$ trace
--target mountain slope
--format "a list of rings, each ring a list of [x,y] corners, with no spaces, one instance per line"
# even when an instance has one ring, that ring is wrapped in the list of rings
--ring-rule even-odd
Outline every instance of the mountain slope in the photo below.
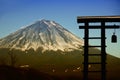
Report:
[[[4,38],[0,39],[0,47],[3,48],[11,48],[20,49],[24,51],[24,50],[28,50],[32,48],[35,50],[36,50],[40,47],[42,47],[44,51],[45,50],[52,50],[56,51],[57,50],[68,51],[72,51],[73,49],[77,49],[81,47],[83,45],[83,41],[79,38],[74,35],[66,29],[64,28],[59,24],[53,21],[45,20],[40,20],[42,21],[37,21],[34,23],[25,27],[26,28],[23,28],[11,34]]]

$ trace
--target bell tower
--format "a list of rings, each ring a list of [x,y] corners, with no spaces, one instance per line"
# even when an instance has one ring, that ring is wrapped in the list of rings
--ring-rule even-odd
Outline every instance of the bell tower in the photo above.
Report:
[[[116,25],[106,25],[106,22],[110,23],[111,22],[119,22],[120,24],[120,16],[78,16],[77,19],[77,23],[81,24],[82,23],[85,25],[81,25],[80,24],[79,29],[84,29],[84,53],[83,57],[84,55],[84,59],[83,66],[84,64],[83,73],[83,80],[89,80],[89,76],[87,76],[91,73],[99,73],[101,74],[101,78],[99,79],[104,80],[106,80],[106,54],[107,56],[106,51],[106,36],[105,32],[106,34],[106,29],[116,29],[120,28],[120,26]],[[101,31],[101,37],[89,37],[89,31],[90,29],[94,29],[95,30],[100,29]],[[92,47],[96,47],[101,48],[101,53],[99,54],[96,53],[96,54],[89,53],[89,48]],[[91,39],[97,39],[97,40],[99,39],[101,43],[100,45],[89,45],[89,40]],[[100,56],[101,60],[98,62],[90,62],[89,60],[89,56],[93,56],[95,57]],[[89,66],[90,65],[100,65],[101,69],[96,71],[97,70],[89,71],[88,66],[89,68]],[[117,41],[117,36],[115,34],[114,32],[111,39],[113,43],[116,43]],[[96,25],[92,26],[88,24],[90,23],[96,23],[99,22],[100,24],[101,25]]]

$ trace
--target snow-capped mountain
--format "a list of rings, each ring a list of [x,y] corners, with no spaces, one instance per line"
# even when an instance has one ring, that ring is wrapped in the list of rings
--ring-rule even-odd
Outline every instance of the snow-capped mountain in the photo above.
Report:
[[[47,20],[41,20],[34,22],[34,23],[23,28],[1,39],[0,40],[0,48],[11,48],[20,49],[24,51],[24,50],[28,50],[32,48],[35,50],[41,47],[45,50],[52,50],[57,51],[55,50],[69,51],[80,48],[80,46],[83,46],[83,41],[79,38],[63,27],[59,24],[53,21]]]

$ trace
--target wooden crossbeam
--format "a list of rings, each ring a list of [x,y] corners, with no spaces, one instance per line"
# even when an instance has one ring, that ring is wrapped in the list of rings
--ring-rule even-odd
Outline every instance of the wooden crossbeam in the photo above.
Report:
[[[120,15],[116,16],[78,16],[77,19],[77,23],[91,22],[120,22]]]
[[[120,28],[120,26],[115,25],[117,26],[114,26],[110,25],[112,26],[108,25],[110,26],[107,25],[105,26],[88,26],[88,29],[101,29],[103,27],[106,29],[113,29]],[[79,26],[79,29],[85,29],[85,26]]]

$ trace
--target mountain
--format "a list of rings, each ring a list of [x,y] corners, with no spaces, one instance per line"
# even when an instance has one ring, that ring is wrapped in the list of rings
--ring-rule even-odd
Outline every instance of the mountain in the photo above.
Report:
[[[43,48],[44,52],[46,50],[51,50],[58,51],[56,50],[67,51],[72,51],[72,50],[80,48],[82,45],[83,47],[83,41],[79,38],[63,27],[59,24],[54,21],[46,20],[45,19],[37,21],[32,24],[25,27],[13,33],[12,33],[6,37],[5,37],[1,39],[0,40],[0,48],[11,48],[23,50],[23,51],[31,49],[37,50],[39,48]]]
[[[28,68],[33,68],[41,71],[42,72],[59,77],[61,78],[59,79],[54,79],[57,80],[82,80],[82,76],[83,64],[84,59],[82,54],[84,53],[83,47],[84,42],[79,38],[63,27],[59,24],[54,21],[46,20],[39,20],[41,21],[37,21],[32,24],[25,27],[1,39],[0,40],[0,65],[9,65],[14,66],[20,68],[24,68],[28,70]],[[119,71],[120,73],[120,58],[118,58],[108,54],[106,63],[107,62],[106,66],[107,70],[107,80],[120,80]],[[100,73],[92,73],[94,74],[89,74],[90,78],[90,80],[101,80],[100,77]],[[101,66],[100,64],[94,65],[95,64],[90,64],[89,66],[89,70],[98,70],[98,72],[101,68]],[[89,56],[89,60],[90,62],[94,62],[101,61],[101,57],[99,56]],[[99,49],[95,48],[90,48],[89,50],[89,54],[101,54],[101,52]]]

